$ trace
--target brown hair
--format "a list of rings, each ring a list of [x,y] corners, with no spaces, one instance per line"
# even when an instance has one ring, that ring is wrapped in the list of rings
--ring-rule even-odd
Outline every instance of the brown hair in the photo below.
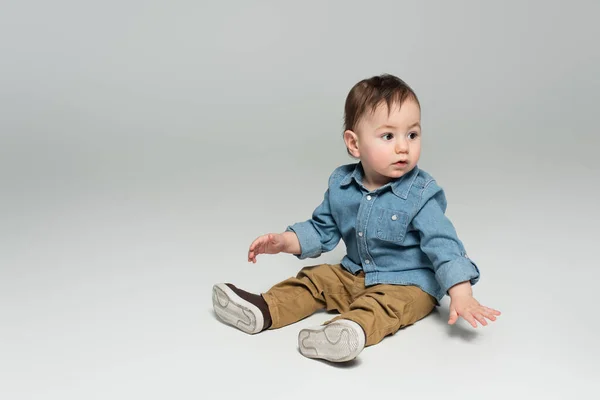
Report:
[[[361,81],[354,85],[348,94],[346,99],[344,113],[344,131],[349,130],[355,130],[360,120],[367,111],[372,112],[385,100],[389,113],[393,105],[402,105],[406,99],[412,99],[420,106],[419,100],[411,87],[398,77],[388,74],[382,74]]]

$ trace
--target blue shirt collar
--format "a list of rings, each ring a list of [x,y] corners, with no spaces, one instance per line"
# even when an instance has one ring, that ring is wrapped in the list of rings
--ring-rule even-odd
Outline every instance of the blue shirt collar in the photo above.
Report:
[[[380,190],[389,186],[394,194],[402,199],[406,199],[415,180],[418,175],[419,169],[416,165],[411,171],[399,178],[392,181],[376,190]],[[348,186],[353,180],[363,187],[362,181],[364,176],[364,171],[360,162],[358,162],[352,172],[345,176],[343,180],[340,182],[340,186]]]

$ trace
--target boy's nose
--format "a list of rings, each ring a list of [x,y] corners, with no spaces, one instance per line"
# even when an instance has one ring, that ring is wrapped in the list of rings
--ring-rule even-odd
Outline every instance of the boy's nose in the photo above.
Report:
[[[396,153],[404,153],[408,152],[408,144],[406,140],[401,139],[396,141],[395,148]]]

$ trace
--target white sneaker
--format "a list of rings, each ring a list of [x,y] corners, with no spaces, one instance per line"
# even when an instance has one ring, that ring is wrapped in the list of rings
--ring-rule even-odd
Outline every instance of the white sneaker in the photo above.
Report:
[[[343,362],[352,360],[362,351],[365,345],[365,334],[361,326],[352,320],[340,319],[329,324],[313,328],[304,329],[299,332],[298,339],[299,348],[302,355],[311,358],[319,358],[334,362]]]
[[[230,284],[220,283],[213,286],[212,299],[214,311],[219,318],[224,322],[235,327],[244,332],[251,334],[255,334],[264,330],[264,316],[263,312],[259,307],[256,301],[250,301],[260,296],[241,290]]]

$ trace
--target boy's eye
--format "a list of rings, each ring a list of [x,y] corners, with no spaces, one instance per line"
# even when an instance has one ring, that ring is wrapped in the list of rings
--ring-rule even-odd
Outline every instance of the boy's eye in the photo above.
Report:
[[[416,139],[418,137],[418,133],[416,132],[410,132],[409,134],[409,138],[412,139]]]
[[[391,140],[393,138],[393,134],[391,133],[387,133],[382,136],[382,138],[385,140]]]

